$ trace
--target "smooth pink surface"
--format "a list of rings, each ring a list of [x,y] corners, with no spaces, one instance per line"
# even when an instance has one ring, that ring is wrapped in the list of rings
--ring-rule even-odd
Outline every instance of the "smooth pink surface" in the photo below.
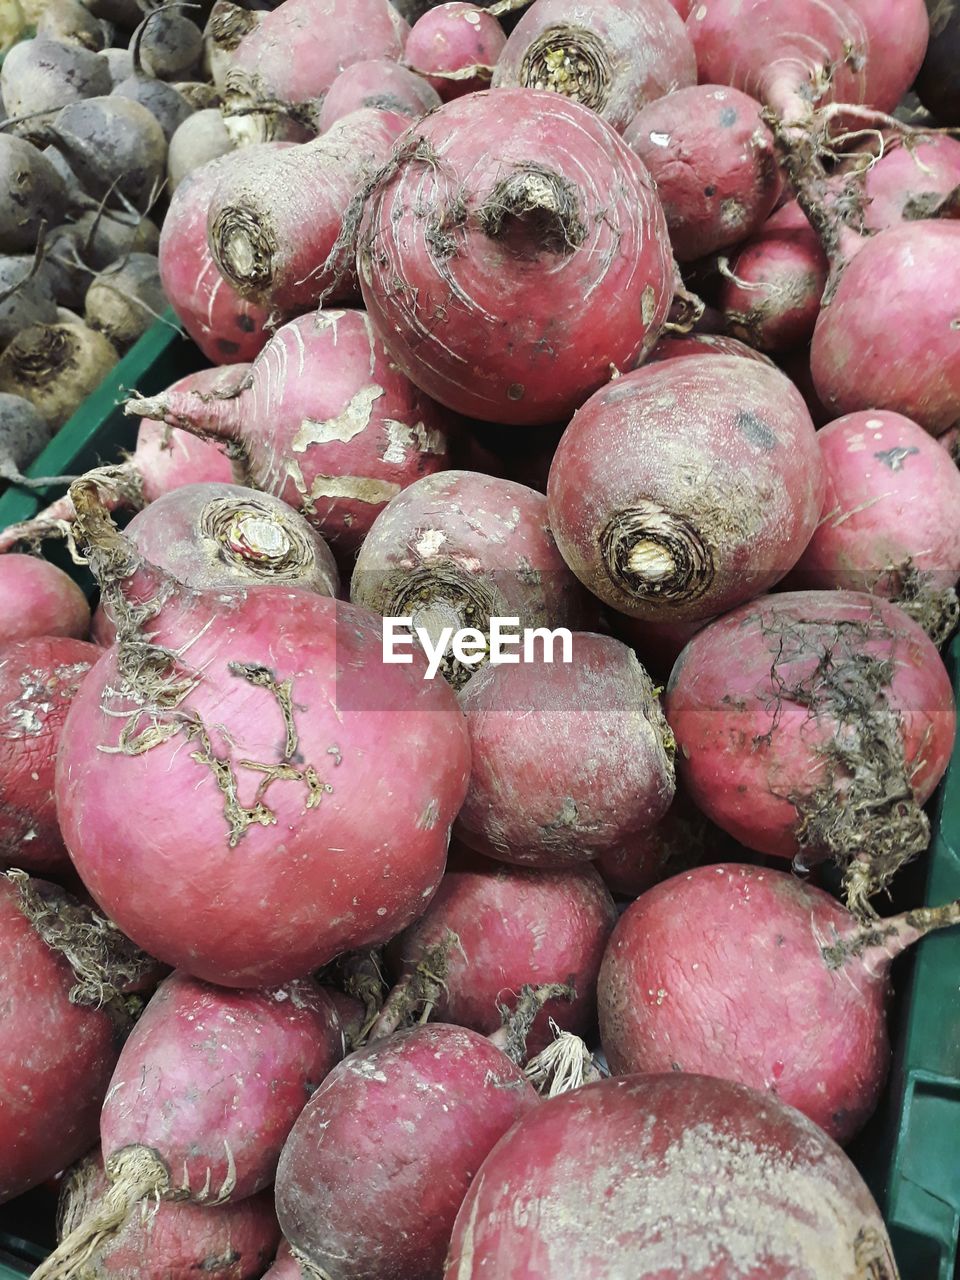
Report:
[[[477,76],[467,79],[450,79],[429,74],[433,72],[450,72],[477,66],[493,69],[508,39],[497,19],[479,6],[460,0],[449,0],[430,9],[417,20],[407,38],[404,51],[405,63],[425,75],[442,100],[447,101],[490,86],[490,76]]]
[[[218,442],[199,439],[186,432],[142,418],[137,435],[137,443],[133,459],[142,476],[144,497],[148,503],[183,485],[210,482],[232,483],[234,478],[232,463]],[[189,391],[204,394],[224,394],[240,384],[251,366],[238,363],[199,371],[174,382],[168,391],[179,393]]]
[[[353,111],[369,108],[389,111],[416,119],[439,104],[440,99],[437,93],[425,79],[394,61],[383,58],[353,63],[338,75],[324,98],[318,119],[319,132],[323,132],[344,116]]]
[[[0,556],[0,644],[42,636],[66,636],[78,639],[86,637],[90,624],[90,609],[83,592],[64,571],[38,556],[16,553],[7,553]]]
[[[669,334],[660,338],[646,360],[646,364],[660,363],[668,360],[711,354],[722,355],[734,355],[761,362],[770,362],[769,357],[738,339],[722,334],[693,332],[679,335]]]

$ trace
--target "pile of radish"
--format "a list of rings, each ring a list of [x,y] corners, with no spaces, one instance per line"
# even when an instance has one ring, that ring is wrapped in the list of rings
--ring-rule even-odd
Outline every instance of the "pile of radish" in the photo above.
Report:
[[[960,904],[924,895],[934,795],[954,755],[958,716],[945,653],[960,620],[960,141],[960,25],[923,0],[219,0],[149,7],[141,0],[0,0],[0,172],[11,195],[0,218],[0,484],[41,488],[34,516],[0,529],[0,1202],[0,1229],[26,1196],[57,1221],[57,1243],[32,1280],[482,1280],[900,1280],[892,1242],[863,1176],[844,1151],[881,1105],[893,1058],[889,1007],[907,949],[960,924]],[[78,476],[22,477],[43,446],[168,303],[207,364],[153,395],[124,387],[131,449]]]

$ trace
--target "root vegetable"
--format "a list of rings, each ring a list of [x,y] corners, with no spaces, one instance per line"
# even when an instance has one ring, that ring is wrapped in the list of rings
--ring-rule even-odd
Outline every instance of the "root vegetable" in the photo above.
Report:
[[[943,775],[953,743],[956,719],[949,678],[933,643],[901,609],[879,598],[852,592],[797,592],[768,596],[711,623],[688,643],[669,680],[665,710],[678,744],[677,763],[683,783],[702,812],[749,848],[807,866],[831,858],[842,867],[848,905],[860,915],[869,911],[869,897],[887,884],[905,862],[928,847],[929,823],[921,808]]]
[[[62,219],[67,203],[67,191],[63,180],[41,151],[24,139],[0,133],[0,187],[6,194],[0,209],[0,253],[17,253],[34,250],[42,223],[51,226]],[[6,109],[13,114],[10,104]]]
[[[866,172],[864,183],[865,204],[864,223],[870,231],[880,231],[904,221],[935,216],[942,201],[960,186],[960,142],[947,136],[935,136],[891,148]]]
[[[400,367],[431,396],[452,409],[484,421],[524,424],[562,421],[610,376],[610,367],[627,368],[654,344],[670,308],[674,271],[663,215],[644,166],[603,121],[578,103],[545,91],[504,89],[470,95],[445,105],[408,131],[391,169],[369,196],[358,240],[358,264],[365,305]],[[477,138],[489,140],[478,159]]]
[[[35,269],[35,260],[24,257],[0,257],[0,352],[24,329],[34,325],[55,323],[57,316],[57,303],[51,288],[51,278],[43,268]]]
[[[235,149],[236,144],[227,129],[219,108],[213,107],[197,111],[186,119],[176,130],[170,139],[167,158],[167,172],[170,188],[173,193],[187,175]]]
[[[110,92],[111,80],[108,64],[98,54],[79,46],[42,38],[18,42],[6,55],[0,70],[0,92],[8,117],[24,120],[23,127],[31,133],[50,121],[65,105]]]
[[[283,1150],[277,1177],[277,1210],[284,1235],[309,1268],[347,1280],[389,1276],[396,1280],[439,1280],[454,1218],[469,1184],[489,1151],[514,1123],[537,1106],[537,1096],[520,1071],[492,1042],[467,1029],[438,1024],[403,1032],[352,1054],[333,1070],[304,1109]],[[370,1143],[369,1126],[377,1133],[377,1142]]]
[[[160,279],[157,257],[149,254],[131,253],[111,270],[104,271],[93,280],[85,297],[85,319],[90,328],[103,334],[119,352],[123,353],[155,323],[165,310],[167,304]]]
[[[655,1074],[678,1070],[724,1078],[772,1093],[813,1120],[837,1142],[848,1143],[874,1111],[889,1068],[890,1050],[886,1019],[891,990],[889,971],[895,957],[930,930],[960,922],[960,903],[942,908],[923,908],[864,926],[832,897],[786,873],[747,866],[704,866],[649,889],[621,916],[604,958],[598,989],[603,1049],[614,1075]]]
[[[0,557],[0,644],[42,636],[66,636],[80,639],[88,634],[90,623],[90,609],[83,592],[64,572],[48,562],[30,555],[11,554]]]
[[[199,64],[203,50],[203,36],[199,28],[186,13],[180,12],[176,6],[167,5],[148,14],[132,38],[131,47],[137,51],[145,73],[149,76],[168,81],[180,79]]]
[[[500,1006],[524,986],[571,983],[576,993],[573,1000],[551,999],[544,1004],[526,1037],[527,1054],[534,1055],[551,1042],[550,1020],[560,1028],[587,1037],[594,1032],[596,1016],[595,991],[600,962],[617,914],[612,899],[596,871],[587,865],[554,871],[503,866],[476,857],[447,870],[437,893],[424,915],[392,944],[402,983],[412,981],[421,966],[429,970],[428,980],[435,978],[436,998],[429,1011],[431,1016],[490,1036],[502,1023]],[[433,967],[433,956],[443,957],[439,970]]]
[[[510,1131],[482,1165],[458,1214],[444,1274],[447,1280],[474,1280],[493,1274],[500,1280],[558,1280],[575,1274],[597,1280],[661,1280],[682,1276],[684,1280],[755,1280],[811,1280],[860,1274],[894,1278],[898,1273],[883,1219],[858,1172],[839,1147],[797,1111],[752,1089],[700,1076],[673,1073],[602,1081],[543,1102]]]
[[[408,35],[404,49],[404,61],[428,80],[441,99],[446,101],[489,87],[494,66],[503,52],[507,39],[502,27],[495,17],[477,5],[459,0],[449,0],[430,9],[418,19]]]
[[[58,429],[99,385],[117,362],[117,352],[106,338],[85,326],[51,324],[30,326],[11,341],[0,356],[0,391],[29,400],[52,431]]]
[[[55,143],[89,194],[113,207],[122,205],[121,197],[140,210],[148,209],[158,193],[165,172],[166,140],[162,128],[151,112],[138,101],[112,96],[95,97],[71,104],[58,113],[51,127]]]
[[[221,274],[243,295],[282,312],[310,309],[327,290],[332,298],[349,298],[356,290],[352,266],[339,280],[325,264],[340,235],[349,204],[366,180],[388,158],[395,139],[410,121],[391,112],[366,108],[341,118],[318,139],[294,148],[269,151],[244,149],[224,159],[208,214],[208,244]],[[350,236],[344,261],[350,258],[354,241]]]
[[[75,44],[95,52],[102,51],[107,42],[108,28],[85,7],[81,0],[47,0],[36,24],[36,36],[70,44]]]
[[[733,245],[757,231],[773,209],[782,188],[772,133],[762,120],[760,104],[733,88],[703,84],[680,89],[646,105],[628,124],[623,139],[635,150],[654,178],[663,207],[675,255],[682,262],[688,262]]]
[[[57,799],[61,828],[78,872],[97,901],[163,960],[223,986],[261,986],[311,971],[345,950],[378,944],[410,924],[435,890],[442,873],[450,825],[465,793],[469,768],[469,740],[453,694],[441,681],[424,680],[424,667],[383,664],[381,622],[368,612],[294,588],[264,587],[246,592],[190,592],[142,559],[130,540],[113,530],[90,479],[71,486],[80,537],[119,628],[118,642],[92,671],[73,703],[57,759]],[[150,724],[142,720],[142,705],[150,706]],[[153,616],[139,623],[145,605]]]
[[[18,396],[0,392],[0,480],[30,486],[38,483],[24,477],[20,469],[29,465],[50,439],[50,428],[30,402]],[[54,483],[54,477],[43,477],[41,482]]]
[[[111,82],[114,88],[123,81],[134,75],[135,70],[132,53],[129,49],[113,48],[107,48],[102,51],[101,56],[108,65],[110,72]]]
[[[309,978],[275,989],[239,992],[223,990],[176,972],[162,982],[123,1047],[100,1114],[101,1146],[108,1188],[64,1237],[55,1251],[34,1273],[35,1280],[71,1275],[91,1251],[114,1247],[116,1235],[129,1221],[136,1206],[147,1199],[182,1200],[210,1208],[243,1200],[267,1188],[273,1180],[281,1150],[307,1099],[343,1055],[342,1032],[333,1006]]]
[[[56,886],[18,871],[0,875],[0,1003],[4,1011],[4,1033],[0,1043],[0,1198],[2,1203],[45,1181],[82,1154],[96,1141],[97,1119],[124,1037],[132,1022],[122,992],[145,971],[149,959],[137,953],[109,922]]]
[[[756,595],[780,580],[798,559],[819,519],[824,491],[823,469],[813,425],[800,395],[780,371],[733,355],[663,362],[628,374],[594,395],[575,416],[559,444],[547,488],[550,525],[563,556],[579,579],[599,598],[620,612],[649,621],[689,622],[708,618]]]
[[[489,857],[537,867],[563,867],[585,862],[654,826],[665,814],[674,795],[672,739],[650,680],[631,649],[610,637],[576,632],[569,661],[530,661],[511,665],[488,663],[473,676],[459,697],[471,736],[472,768],[469,788],[454,829],[460,839]]]
[[[318,118],[319,132],[324,132],[339,120],[354,111],[365,109],[384,110],[417,120],[440,103],[440,97],[427,80],[395,62],[385,59],[373,59],[351,64],[337,77],[324,99]]]
[[[591,617],[591,603],[563,562],[548,527],[546,501],[543,495],[516,483],[463,471],[451,471],[416,482],[394,499],[373,524],[361,548],[351,582],[351,600],[387,617],[411,617],[413,626],[425,628],[435,645],[443,640],[443,628],[475,628],[489,644],[492,618],[518,618],[520,628],[557,627],[580,629]],[[464,684],[478,668],[462,662],[446,645],[440,668],[455,688]]]
[[[102,272],[132,254],[157,254],[161,235],[155,223],[146,217],[139,217],[119,211],[102,211],[83,213],[73,224],[80,243],[80,256],[91,267]]]
[[[356,550],[378,514],[394,496],[419,477],[445,467],[448,446],[444,432],[447,418],[396,369],[365,312],[329,310],[302,317],[280,328],[254,362],[236,396],[213,399],[174,393],[151,400],[129,402],[126,411],[157,419],[240,447],[252,485],[279,497],[298,510],[338,548]]]
[[[139,102],[148,109],[160,125],[168,145],[179,126],[192,115],[193,109],[172,85],[140,73],[135,74],[115,85],[111,96],[123,97]]]
[[[78,685],[101,653],[94,645],[73,638],[44,636],[0,645],[0,866],[15,866],[42,873],[68,871],[71,865],[59,833],[53,792],[55,755],[63,723]]]
[[[151,1205],[147,1213],[131,1216],[113,1239],[94,1252],[84,1265],[85,1272],[99,1280],[190,1280],[197,1275],[214,1274],[218,1280],[258,1280],[271,1256],[279,1235],[271,1191],[265,1191],[239,1202],[209,1208],[186,1202],[162,1202]],[[109,1187],[99,1153],[94,1151],[68,1173],[61,1188],[58,1215],[59,1235],[64,1237],[88,1214]]]
[[[493,83],[496,88],[519,87],[553,91],[593,109],[620,133],[646,103],[697,83],[697,64],[692,44],[670,0],[537,0],[521,17],[497,62]]]
[[[724,334],[704,333],[692,333],[680,335],[669,334],[661,337],[644,363],[652,364],[674,359],[711,354],[737,356],[765,363],[772,364],[768,357],[748,344]]]
[[[212,7],[203,32],[204,45],[203,64],[213,83],[219,89],[223,88],[227,72],[233,64],[234,54],[242,39],[259,25],[267,14],[265,10],[249,10],[228,0],[217,0]]]

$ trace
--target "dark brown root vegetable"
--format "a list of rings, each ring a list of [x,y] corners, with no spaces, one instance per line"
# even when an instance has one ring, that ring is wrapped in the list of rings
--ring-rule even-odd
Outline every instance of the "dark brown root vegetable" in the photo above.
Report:
[[[98,385],[117,362],[117,352],[107,339],[86,327],[56,324],[33,326],[21,332],[0,355],[0,391],[18,395],[30,401],[50,428],[58,429]]]
[[[106,26],[79,0],[47,0],[36,26],[37,37],[52,39],[67,44],[74,44],[95,52],[101,51],[108,42]]]
[[[51,226],[61,222],[67,207],[68,193],[63,179],[43,153],[28,141],[0,132],[0,191],[4,192],[0,204],[0,253],[8,254],[34,250],[41,225]],[[0,292],[6,288],[6,284],[0,281]]]
[[[170,193],[174,191],[187,174],[212,160],[220,157],[235,149],[237,144],[227,128],[220,110],[215,107],[197,111],[184,120],[170,139],[167,157],[167,172]]]
[[[51,127],[53,141],[89,194],[113,207],[123,207],[124,199],[140,210],[149,208],[161,186],[165,172],[166,140],[162,128],[150,111],[139,102],[120,97],[101,96],[74,103],[58,113]]]
[[[173,86],[161,80],[140,73],[135,74],[115,85],[111,95],[127,98],[141,103],[154,115],[161,127],[168,144],[176,130],[193,112],[192,108]]]
[[[155,224],[148,218],[117,211],[84,212],[73,225],[80,238],[80,256],[87,265],[96,270],[104,270],[131,254],[156,254],[159,247],[160,234]]]
[[[165,5],[149,14],[135,33],[131,44],[136,62],[138,54],[144,72],[161,80],[174,80],[181,78],[199,64],[203,50],[203,35],[195,23],[175,5]]]
[[[45,272],[35,270],[35,261],[25,257],[0,257],[0,351],[24,329],[32,325],[54,323],[56,319],[57,301],[53,295],[49,277]]]
[[[129,255],[114,268],[103,272],[92,282],[85,298],[85,319],[90,328],[104,334],[119,353],[123,353],[150,328],[167,306],[160,279],[157,257],[147,254],[135,253]]]
[[[8,117],[16,119],[25,118],[21,127],[28,134],[36,131],[66,105],[86,98],[109,93],[112,83],[108,65],[98,54],[77,45],[67,45],[54,40],[38,38],[17,43],[7,54],[0,69],[0,91]]]

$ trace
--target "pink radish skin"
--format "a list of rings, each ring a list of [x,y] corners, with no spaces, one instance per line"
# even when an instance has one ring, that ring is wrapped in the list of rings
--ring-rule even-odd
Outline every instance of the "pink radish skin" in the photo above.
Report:
[[[639,833],[620,846],[600,855],[594,864],[610,890],[620,898],[635,898],[664,877],[706,861],[715,859],[719,850],[732,852],[735,847],[728,837],[705,818],[682,791],[678,789],[670,808],[660,821],[648,831]]]
[[[575,415],[554,456],[547,490],[550,525],[565,560],[583,584],[613,609],[649,622],[687,623],[710,617],[768,589],[791,569],[815,529],[823,501],[823,473],[814,428],[800,395],[780,371],[736,356],[712,356],[641,367],[595,394]]]
[[[799,592],[767,596],[714,621],[688,643],[670,677],[664,709],[678,744],[677,761],[682,781],[700,810],[749,849],[788,859],[798,855],[805,865],[832,857],[845,868],[848,904],[862,911],[869,895],[887,883],[904,862],[927,847],[929,824],[920,810],[944,774],[954,740],[956,717],[950,680],[933,643],[903,611],[880,598],[852,592]]]
[[[429,948],[443,947],[446,961],[441,990],[431,1013],[438,1019],[490,1035],[501,1027],[500,1003],[508,1006],[524,984],[572,983],[577,994],[573,1000],[549,999],[536,1017],[525,1044],[530,1057],[552,1042],[551,1019],[562,1029],[587,1037],[594,1031],[596,1015],[596,982],[606,943],[617,917],[612,898],[595,870],[588,866],[557,871],[523,869],[462,856],[455,867],[448,869],[438,891],[423,917],[390,944],[401,978],[426,960]],[[456,943],[448,944],[447,930],[456,935]]]
[[[471,736],[472,768],[469,788],[454,829],[460,839],[488,857],[533,867],[566,867],[583,863],[656,824],[666,812],[675,793],[670,735],[650,679],[629,647],[610,637],[579,632],[573,635],[571,661],[484,665],[459,696]]]
[[[386,111],[417,119],[440,104],[440,96],[427,80],[395,62],[385,59],[374,59],[351,64],[337,77],[323,101],[318,120],[319,132],[323,133],[339,120],[354,111],[369,108]]]
[[[771,1097],[729,1082],[679,1073],[601,1081],[544,1102],[513,1128],[484,1162],[458,1214],[444,1274],[445,1280],[530,1280],[560,1280],[572,1276],[612,1280],[806,1280],[858,1275],[897,1276],[884,1221],[864,1182],[843,1151],[807,1118]]]
[[[665,222],[646,169],[605,123],[581,104],[542,91],[498,89],[449,102],[410,130],[398,155],[396,173],[383,179],[367,203],[358,241],[358,265],[365,306],[399,366],[430,396],[454,410],[483,421],[522,424],[560,422],[610,376],[611,365],[625,369],[655,343],[673,300],[674,270]]]
[[[786,873],[746,866],[706,866],[675,877],[645,892],[621,917],[605,954],[598,987],[603,1049],[614,1075],[655,1074],[678,1070],[720,1077],[770,1092],[811,1119],[840,1144],[848,1143],[873,1113],[889,1068],[890,1046],[886,1022],[892,959],[931,928],[960,921],[960,908],[943,909],[942,917],[927,909],[864,926],[828,894]],[[768,975],[769,986],[758,989],[757,973]]]
[[[912,144],[892,147],[867,171],[864,181],[865,200],[864,223],[868,230],[879,231],[896,225],[922,212],[932,217],[937,203],[960,185],[960,141],[946,136],[935,136]]]
[[[629,122],[623,138],[641,158],[656,182],[677,260],[688,262],[735,244],[757,231],[774,208],[782,186],[772,133],[762,119],[757,101],[729,87],[702,84],[678,90],[647,105]]]
[[[56,784],[60,828],[86,887],[128,934],[165,962],[226,986],[259,986],[283,982],[321,966],[343,951],[384,941],[416,919],[441,879],[450,825],[464,797],[469,771],[469,740],[455,698],[442,681],[427,681],[420,658],[409,667],[383,664],[381,619],[360,609],[293,588],[263,587],[247,592],[190,592],[140,558],[131,541],[112,529],[89,480],[72,485],[74,503],[82,505],[80,533],[113,611],[164,600],[158,615],[141,629],[131,617],[120,647],[180,654],[175,671],[160,664],[145,694],[136,668],[121,676],[116,645],[97,664],[75,698],[61,741]],[[140,738],[139,713],[131,721],[129,696],[161,697],[157,737]],[[127,752],[102,751],[127,743]]]
[[[207,1208],[183,1201],[152,1203],[146,1213],[132,1215],[113,1239],[94,1252],[83,1270],[93,1280],[196,1280],[197,1275],[214,1275],[219,1280],[258,1280],[275,1247],[279,1234],[271,1189],[237,1202]],[[58,1217],[61,1236],[70,1231],[91,1211],[109,1186],[98,1151],[88,1156],[67,1175],[62,1190]]]
[[[913,419],[933,435],[942,434],[960,420],[960,324],[956,304],[960,284],[960,223],[953,221],[909,222],[860,243],[857,252],[844,268],[836,292],[820,313],[813,339],[810,364],[819,397],[835,417],[868,409],[886,409]]]
[[[580,630],[592,617],[595,607],[563,562],[548,526],[546,497],[518,483],[465,471],[450,471],[418,481],[393,500],[373,525],[359,553],[351,582],[351,600],[386,617],[412,617],[414,627],[425,627],[435,641],[442,626],[473,627],[488,637],[492,618],[520,618],[519,627],[566,627]],[[441,670],[458,688],[478,670],[448,653]]]
[[[245,147],[224,157],[217,185],[207,205],[207,242],[218,270],[238,292],[275,312],[290,314],[316,306],[325,296],[332,300],[350,299],[356,291],[351,242],[337,260],[343,271],[323,270],[341,230],[344,213],[365,182],[388,159],[395,140],[410,124],[408,117],[391,112],[366,108],[341,117],[320,137],[294,148],[253,151]]]
[[[495,17],[476,5],[459,0],[449,0],[430,9],[414,24],[405,44],[404,59],[407,65],[426,77],[441,99],[447,101],[489,87],[492,71],[508,40],[502,27]],[[441,73],[457,73],[472,68],[482,68],[481,73],[467,78],[454,78]]]
[[[84,985],[73,1000],[69,997],[81,981],[63,954],[47,944],[21,908],[22,897],[15,881],[0,874],[0,1006],[3,1010],[4,1028],[0,1048],[0,1204],[52,1177],[96,1143],[98,1115],[130,1021],[118,999],[99,1006],[97,992]],[[67,903],[89,920],[93,915],[62,889],[42,880],[29,880],[29,891],[55,911]]]
[[[768,356],[736,338],[721,334],[695,332],[681,335],[666,335],[660,338],[644,363],[649,365],[679,358],[694,357],[711,354],[737,356],[763,363],[772,364]]]
[[[720,306],[731,334],[764,351],[775,352],[791,351],[808,342],[813,335],[828,274],[828,263],[818,238],[795,200],[776,211],[731,261],[720,291]]]
[[[525,87],[562,93],[596,112],[621,133],[639,110],[652,101],[697,83],[696,55],[671,0],[537,0],[521,18],[508,39],[494,72],[494,88]],[[556,64],[561,51],[564,61]]]
[[[251,361],[267,342],[269,310],[241,297],[220,272],[208,247],[206,233],[207,215],[212,197],[225,171],[226,155],[211,161],[185,175],[173,193],[161,233],[158,253],[160,276],[165,295],[187,331],[207,359],[216,364],[230,364]],[[292,145],[283,143],[256,144],[251,151],[264,156]]]
[[[454,1219],[469,1185],[488,1152],[516,1121],[538,1106],[537,1096],[520,1071],[491,1041],[465,1028],[436,1024],[401,1032],[348,1056],[327,1078],[304,1109],[284,1149],[277,1175],[277,1212],[285,1236],[310,1265],[340,1280],[439,1280]]]
[[[55,872],[72,870],[58,827],[54,797],[54,770],[58,741],[71,701],[80,683],[101,654],[95,645],[65,637],[37,637],[0,646],[0,866],[15,866],[30,871]]]
[[[23,554],[8,554],[0,557],[0,644],[42,636],[64,636],[80,639],[87,637],[90,625],[90,610],[85,595],[67,574],[50,563],[35,556]]]
[[[846,0],[866,26],[869,36],[867,67],[866,100],[881,111],[892,112],[912,85],[923,63],[930,35],[930,22],[924,0]]]
[[[127,410],[242,448],[251,484],[298,510],[339,549],[355,551],[385,505],[418,477],[444,469],[448,448],[444,428],[450,419],[393,366],[387,349],[365,312],[329,309],[294,320],[280,328],[257,359],[236,395],[223,399],[171,392],[151,400],[129,402]]]

